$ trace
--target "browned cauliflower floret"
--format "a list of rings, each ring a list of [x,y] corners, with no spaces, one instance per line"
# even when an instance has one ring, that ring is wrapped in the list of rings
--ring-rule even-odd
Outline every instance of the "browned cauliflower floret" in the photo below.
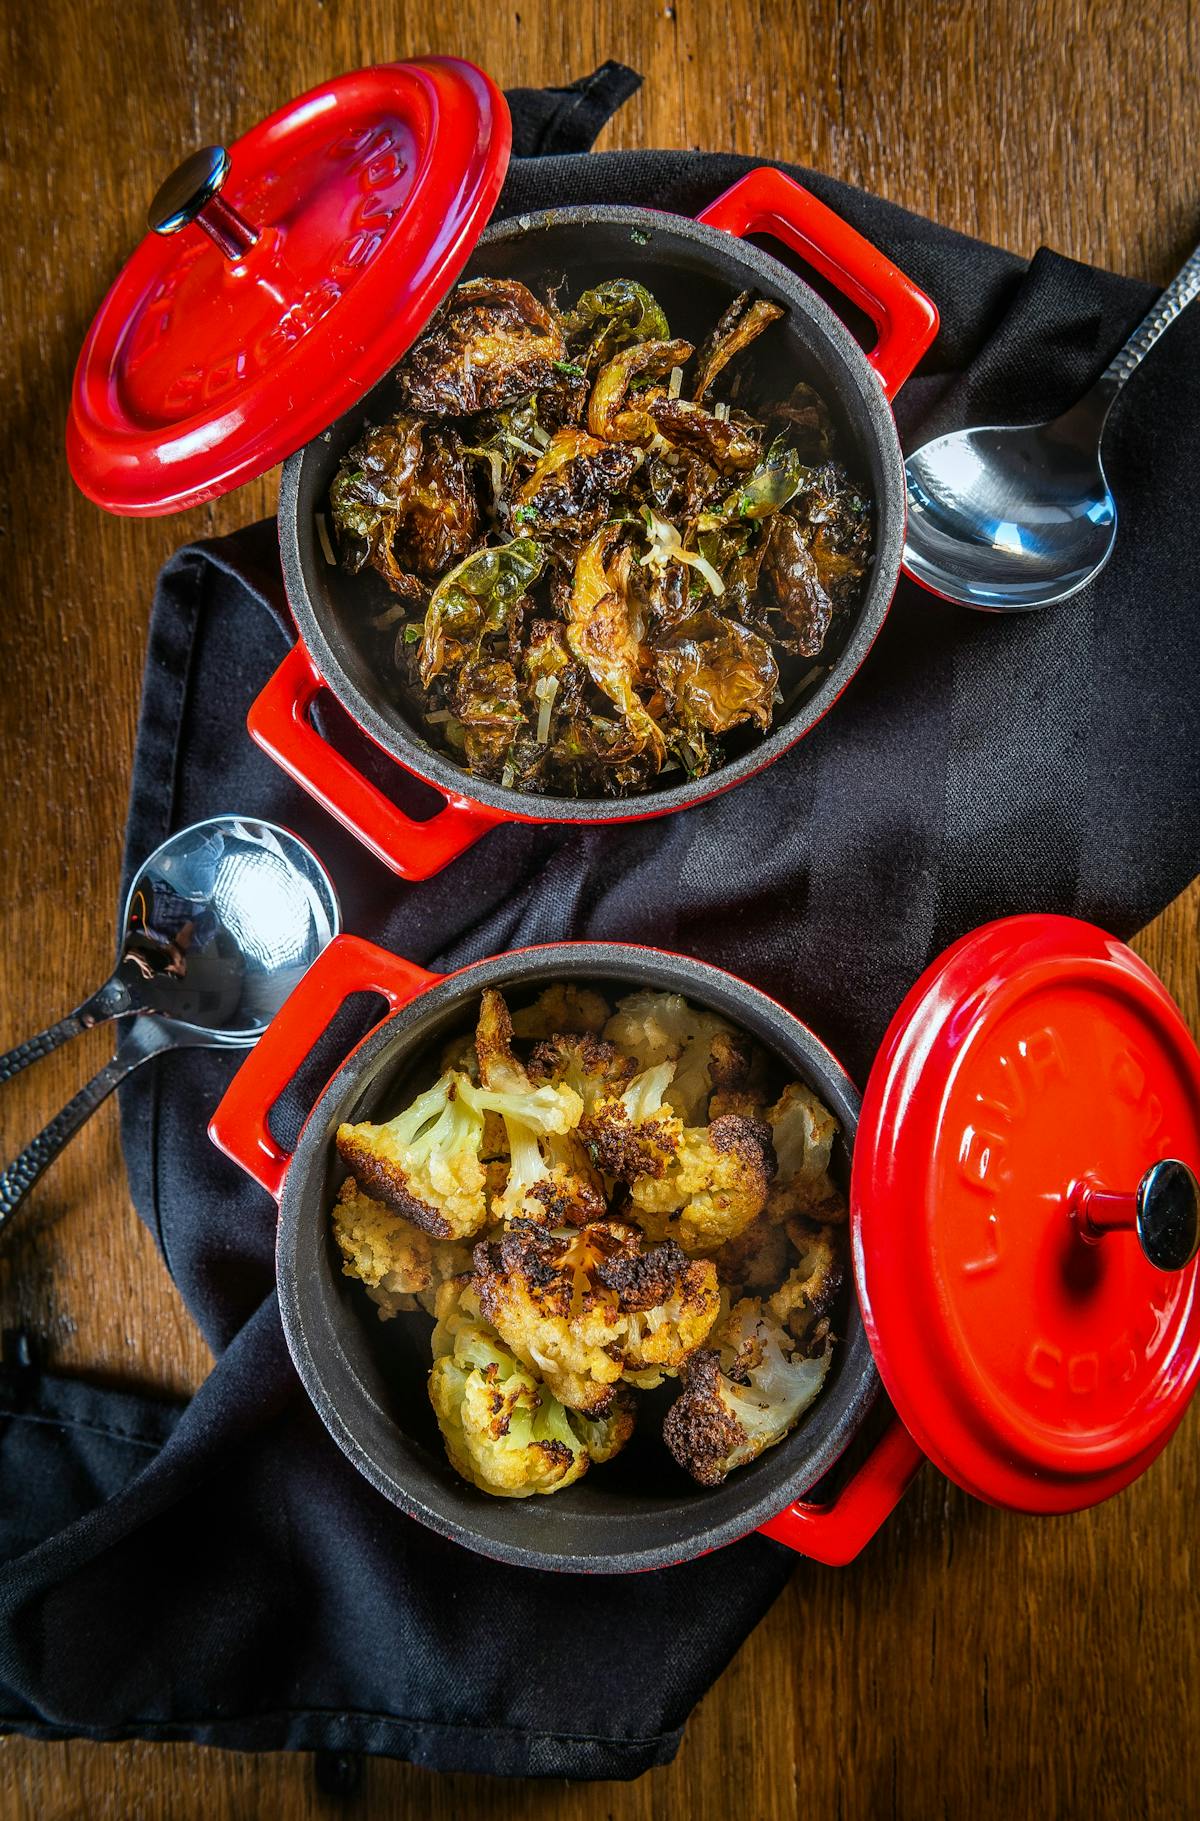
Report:
[[[664,1440],[679,1464],[703,1485],[716,1485],[734,1468],[743,1465],[783,1439],[822,1388],[831,1356],[831,1342],[814,1354],[797,1351],[784,1327],[754,1299],[745,1299],[734,1306],[713,1332],[712,1345],[697,1350],[683,1366],[684,1391],[668,1412],[663,1427]]]
[[[743,1232],[764,1209],[775,1164],[768,1127],[738,1114],[725,1114],[709,1126],[684,1131],[677,1154],[659,1177],[640,1176],[631,1187],[631,1212],[651,1238],[673,1237],[690,1255],[711,1252]]]
[[[769,1312],[786,1327],[795,1341],[808,1341],[820,1332],[827,1331],[844,1279],[844,1261],[842,1244],[835,1228],[828,1226],[814,1228],[803,1219],[795,1218],[787,1223],[787,1235],[798,1256],[797,1262],[785,1280],[765,1304]]]
[[[583,1103],[584,1117],[588,1116],[600,1098],[624,1092],[637,1072],[637,1063],[621,1054],[612,1043],[591,1034],[560,1033],[537,1043],[530,1056],[527,1072],[534,1083],[564,1083],[578,1093]]]
[[[768,1097],[768,1065],[765,1051],[742,1032],[715,1032],[709,1046],[709,1074],[712,1090],[708,1104],[709,1122],[730,1112],[763,1119]]]
[[[716,1014],[692,1006],[679,994],[648,990],[623,997],[603,1034],[626,1054],[634,1057],[643,1071],[668,1062],[676,1064],[665,1098],[685,1124],[695,1126],[703,1121],[714,1082],[711,1071],[714,1038],[735,1038],[733,1027]]]
[[[519,1217],[559,1226],[567,1223],[579,1226],[607,1216],[607,1204],[602,1184],[580,1139],[573,1132],[540,1134],[516,1119],[508,1119],[510,1151],[502,1186],[490,1201],[493,1218],[504,1221]]]
[[[577,1224],[605,1216],[607,1208],[602,1185],[575,1130],[585,1103],[561,1070],[540,1069],[534,1079],[512,1050],[512,1024],[502,995],[490,990],[483,995],[475,1039],[481,1085],[474,1101],[486,1111],[485,1142],[506,1159],[503,1179],[489,1184],[491,1218],[502,1221],[518,1217],[561,1224],[564,1220]],[[580,1040],[559,1039],[568,1044]]]
[[[334,1237],[343,1257],[343,1273],[360,1280],[379,1307],[380,1319],[387,1319],[397,1313],[430,1306],[439,1284],[470,1267],[470,1253],[464,1245],[433,1238],[383,1204],[364,1195],[352,1177],[344,1181],[333,1211]]]
[[[635,1429],[637,1409],[635,1398],[626,1384],[618,1383],[614,1388],[612,1400],[605,1412],[593,1416],[577,1411],[568,1411],[567,1416],[572,1429],[581,1439],[593,1464],[600,1465],[611,1459],[625,1446]]]
[[[616,1385],[608,1410],[592,1417],[565,1409],[533,1370],[521,1365],[483,1315],[473,1278],[464,1275],[443,1284],[438,1292],[429,1391],[452,1463],[463,1476],[491,1494],[518,1497],[561,1490],[580,1476],[590,1464],[603,1464],[615,1456],[633,1434],[636,1416],[635,1401],[625,1385]]]
[[[519,1497],[556,1492],[575,1482],[586,1470],[591,1457],[583,1437],[573,1428],[566,1411],[531,1371],[521,1365],[483,1318],[468,1278],[446,1282],[438,1293],[429,1394],[451,1463],[462,1477],[493,1496]]]
[[[642,1177],[661,1177],[677,1153],[684,1126],[666,1099],[675,1064],[668,1062],[644,1070],[621,1088],[619,1083],[594,1098],[588,1115],[581,1121],[580,1134],[601,1171],[626,1183]]]
[[[517,1037],[539,1039],[574,1033],[600,1033],[611,1015],[611,1008],[599,992],[571,983],[556,983],[543,990],[530,1006],[518,1011],[513,1018],[513,1028]]]
[[[497,1244],[475,1246],[475,1283],[482,1310],[517,1357],[542,1375],[551,1391],[568,1407],[594,1416],[610,1408],[615,1383],[625,1373],[656,1376],[677,1370],[685,1356],[704,1339],[719,1310],[715,1268],[686,1258],[675,1245],[646,1248],[638,1230],[610,1220],[563,1232],[518,1219]]]
[[[478,1079],[485,1088],[516,1093],[529,1087],[529,1077],[512,1050],[513,1025],[503,996],[492,988],[482,994],[474,1042],[478,1066]]]
[[[465,1238],[478,1232],[486,1223],[485,1172],[480,1156],[484,1129],[483,1112],[472,1100],[473,1086],[465,1076],[447,1073],[395,1118],[382,1124],[343,1124],[335,1137],[339,1154],[367,1193],[437,1238]]]
[[[764,1115],[771,1127],[778,1168],[769,1203],[771,1218],[782,1221],[796,1214],[810,1214],[828,1225],[846,1218],[845,1203],[828,1174],[833,1144],[840,1129],[836,1118],[807,1086],[793,1081]]]
[[[773,1222],[765,1212],[711,1255],[716,1266],[720,1283],[729,1289],[735,1299],[747,1294],[762,1295],[780,1286],[787,1275],[793,1255],[786,1228]]]

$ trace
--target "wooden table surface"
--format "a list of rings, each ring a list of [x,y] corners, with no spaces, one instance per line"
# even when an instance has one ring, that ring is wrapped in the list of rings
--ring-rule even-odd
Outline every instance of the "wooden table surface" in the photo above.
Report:
[[[1027,255],[1042,244],[1162,282],[1197,238],[1200,20],[1186,0],[1136,10],[1105,0],[937,0],[675,1],[497,0],[289,0],[4,1],[0,394],[7,398],[0,548],[8,581],[2,628],[0,1048],[53,1020],[106,973],[148,607],[155,570],[175,544],[273,511],[274,476],[216,506],[163,522],[107,519],[72,490],[61,438],[73,361],[94,308],[139,231],[146,196],[160,174],[196,143],[228,138],[330,71],[435,49],[476,58],[504,85],[565,82],[613,55],[643,71],[646,86],[602,136],[601,146],[713,147],[795,158]],[[841,1573],[805,1567],[693,1717],[677,1762],[630,1785],[534,1785],[432,1775],[398,1763],[368,1765],[360,1811],[405,1816],[668,1817],[886,1816],[1117,1816],[1197,1813],[1200,1667],[1191,1593],[1200,1419],[1194,1412],[1166,1456],[1122,1499],[1085,1515],[1039,1523],[975,1505],[928,1471],[861,1563]],[[209,1356],[129,1204],[110,1104],[47,1177],[0,1258],[0,1327],[25,1320],[48,1336],[57,1365],[181,1392],[204,1377]],[[308,1818],[342,1806],[316,1791],[308,1757],[249,1757],[184,1746],[41,1744],[0,1741],[0,1817]],[[97,1031],[3,1089],[0,1144],[10,1155],[108,1054]],[[1200,1030],[1196,887],[1138,940]]]

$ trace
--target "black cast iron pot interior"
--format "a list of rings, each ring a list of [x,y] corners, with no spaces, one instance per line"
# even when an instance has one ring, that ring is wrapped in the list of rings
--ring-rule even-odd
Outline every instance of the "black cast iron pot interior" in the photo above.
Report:
[[[829,666],[780,716],[767,738],[745,728],[729,736],[727,763],[706,778],[617,799],[566,799],[522,793],[467,774],[423,737],[417,704],[399,706],[389,647],[395,635],[370,632],[369,619],[392,601],[382,580],[369,572],[354,576],[324,560],[315,522],[341,458],[367,425],[387,419],[399,406],[394,381],[387,380],[285,465],[280,500],[280,544],[287,594],[299,632],[324,679],[354,719],[392,756],[440,788],[531,820],[619,820],[686,806],[752,773],[785,750],[819,720],[860,665],[887,613],[899,573],[904,531],[904,468],[895,426],[881,387],[854,338],[823,301],[789,267],[751,243],[677,216],[635,208],[587,206],[523,216],[488,228],[467,269],[467,276],[503,274],[543,291],[547,282],[565,280],[564,302],[606,278],[629,276],[647,285],[663,303],[673,332],[699,343],[732,298],[748,287],[781,303],[788,314],[768,332],[781,398],[801,379],[817,387],[832,412],[843,456],[875,504],[875,556],[867,591],[857,613],[836,631],[820,662]]]
[[[561,1493],[525,1499],[491,1498],[460,1479],[447,1461],[426,1392],[432,1321],[419,1313],[381,1322],[361,1286],[341,1273],[328,1214],[345,1173],[332,1143],[339,1122],[389,1117],[436,1073],[441,1044],[472,1027],[483,987],[500,987],[515,1010],[551,980],[583,980],[615,997],[641,986],[681,992],[752,1034],[824,1099],[852,1145],[859,1099],[847,1077],[810,1033],[772,1001],[731,976],[689,959],[606,944],[568,943],[491,959],[446,978],[380,1027],[333,1079],[312,1112],[288,1172],[280,1209],[277,1266],[283,1325],[296,1367],[323,1421],[353,1463],[389,1500],[442,1534],[490,1556],[531,1567],[620,1573],[681,1562],[748,1533],[815,1484],[845,1450],[879,1387],[857,1300],[849,1290],[839,1324],[841,1339],[821,1394],[789,1438],[715,1488],[702,1489],[675,1465],[660,1438],[661,1417],[678,1388],[671,1383],[639,1399],[639,1430],[622,1454]],[[836,1166],[848,1176],[848,1150],[843,1149]]]

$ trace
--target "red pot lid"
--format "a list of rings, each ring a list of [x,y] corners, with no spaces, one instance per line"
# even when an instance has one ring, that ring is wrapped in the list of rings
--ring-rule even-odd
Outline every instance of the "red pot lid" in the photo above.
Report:
[[[1102,1229],[1134,1218],[1133,1191],[1154,1163],[1170,1158],[1200,1170],[1200,1055],[1166,989],[1126,946],[1090,925],[1058,916],[1021,916],[984,926],[948,949],[919,980],[894,1018],[869,1079],[853,1160],[851,1202],[856,1276],[873,1352],[888,1393],[918,1444],[946,1475],[980,1498],[1022,1511],[1061,1512],[1090,1506],[1131,1482],[1160,1451],[1184,1413],[1200,1371],[1199,1264],[1160,1269],[1142,1251],[1157,1244],[1175,1266],[1195,1250],[1195,1184],[1184,1169],[1159,1171],[1141,1193],[1139,1231]]]
[[[504,96],[484,73],[460,59],[437,58],[370,68],[333,79],[286,105],[229,147],[196,154],[161,190],[150,212],[157,229],[141,243],[106,296],[82,349],[75,376],[67,436],[69,466],[82,491],[111,512],[158,515],[206,501],[264,472],[310,440],[375,385],[409,346],[462,269],[495,204],[507,166],[512,132]]]

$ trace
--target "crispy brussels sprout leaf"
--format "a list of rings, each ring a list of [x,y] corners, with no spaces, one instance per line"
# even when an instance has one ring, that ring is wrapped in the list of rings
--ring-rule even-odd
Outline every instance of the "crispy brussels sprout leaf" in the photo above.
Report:
[[[722,315],[710,336],[703,345],[697,357],[697,377],[693,398],[700,401],[728,362],[773,323],[784,315],[783,307],[763,299],[757,299],[748,291],[739,295]]]
[[[771,520],[767,533],[764,569],[790,633],[789,643],[800,655],[812,657],[820,653],[832,620],[833,604],[822,585],[813,556],[796,520],[787,512],[779,512]]]
[[[477,499],[463,460],[461,441],[454,429],[432,429],[417,419],[400,414],[389,423],[369,429],[345,457],[330,488],[331,515],[340,540],[352,542],[346,564],[354,570],[368,564],[382,574],[396,592],[413,597],[421,593],[414,576],[435,577],[477,541],[480,527]]]
[[[760,452],[761,444],[757,432],[746,422],[716,416],[701,405],[681,399],[662,398],[650,401],[647,412],[660,436],[675,448],[693,452],[722,475],[739,472],[753,467]]]
[[[665,341],[659,340],[634,344],[618,352],[598,373],[588,406],[588,427],[593,435],[604,440],[649,443],[655,435],[655,425],[645,409],[628,399],[634,382],[661,379],[690,357],[693,345],[683,340]]]
[[[625,486],[642,461],[641,451],[628,445],[606,443],[573,426],[557,430],[530,476],[517,493],[511,516],[514,529],[531,531],[541,538],[566,534],[577,542],[592,537],[608,516],[614,496]]]
[[[651,293],[638,282],[617,278],[585,292],[562,318],[563,328],[575,359],[585,372],[590,372],[602,365],[621,347],[640,342],[669,340],[670,332],[665,313]]]
[[[427,608],[419,658],[421,681],[427,686],[448,664],[457,665],[476,650],[486,631],[501,628],[514,605],[540,577],[545,559],[540,545],[532,538],[519,538],[499,547],[486,546],[470,555],[440,582]]]
[[[665,758],[665,743],[662,732],[637,695],[633,684],[641,662],[640,635],[634,621],[636,610],[628,583],[628,559],[621,570],[607,562],[622,528],[609,525],[596,534],[580,554],[576,564],[567,637],[571,651],[587,669],[597,685],[622,712],[629,738],[610,747],[607,756],[613,759],[649,754],[657,770]]]
[[[801,490],[807,473],[794,449],[781,437],[776,437],[762,460],[748,477],[716,507],[699,515],[698,528],[702,531],[713,530],[740,519],[761,520],[783,507]]]
[[[778,666],[765,639],[741,625],[708,611],[695,614],[673,630],[655,651],[657,677],[667,700],[685,728],[695,727],[718,735],[749,719],[765,730],[770,723],[774,693],[778,682]]]
[[[403,398],[410,410],[432,416],[466,415],[506,405],[548,383],[566,352],[556,315],[516,279],[479,278],[459,284],[401,364],[398,375]]]

